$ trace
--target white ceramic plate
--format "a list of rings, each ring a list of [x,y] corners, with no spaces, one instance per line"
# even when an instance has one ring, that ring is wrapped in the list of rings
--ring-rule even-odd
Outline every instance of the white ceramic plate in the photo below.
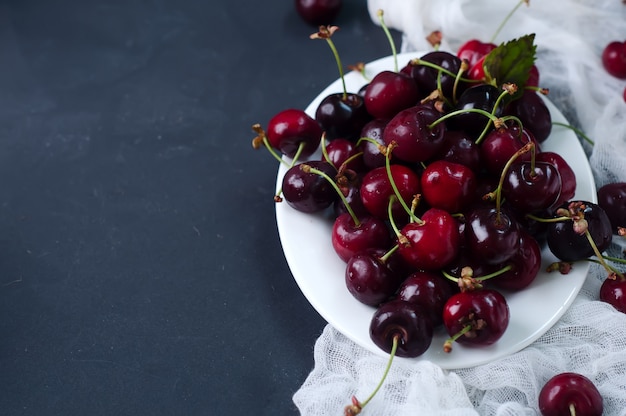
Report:
[[[374,309],[355,300],[345,286],[344,278],[345,264],[336,254],[331,245],[332,220],[327,213],[314,215],[298,212],[285,203],[277,203],[276,208],[277,224],[284,253],[292,273],[303,294],[322,317],[343,334],[361,346],[379,354],[385,354],[369,338],[369,326]],[[452,353],[443,353],[442,346],[447,335],[442,327],[437,331],[428,352],[412,360],[430,360],[445,369],[467,368],[487,363],[519,351],[540,337],[561,317],[577,295],[587,275],[588,267],[583,264],[576,264],[573,271],[567,275],[541,272],[531,286],[517,293],[505,294],[510,308],[510,324],[502,338],[490,347],[465,347],[455,342]],[[543,150],[556,151],[571,165],[577,176],[577,189],[575,198],[596,202],[595,184],[587,158],[578,139],[572,131],[564,127],[554,126],[551,135],[542,145]],[[305,110],[312,117],[321,100],[329,94],[342,91],[341,83],[338,79],[319,94]],[[367,64],[366,69],[369,78],[384,69],[393,69],[393,57],[386,57]],[[357,92],[367,81],[360,73],[350,72],[344,77],[349,92]],[[410,59],[423,55],[419,53],[398,55],[398,64],[401,69]],[[553,120],[566,123],[564,116],[548,101]],[[544,247],[542,269],[557,259]],[[281,165],[277,177],[277,183],[279,188],[286,168]],[[319,159],[321,154],[317,153],[310,159]]]

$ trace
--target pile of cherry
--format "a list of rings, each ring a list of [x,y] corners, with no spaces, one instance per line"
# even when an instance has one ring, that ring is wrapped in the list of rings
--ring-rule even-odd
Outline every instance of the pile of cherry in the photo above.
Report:
[[[454,342],[472,346],[489,345],[500,339],[509,324],[509,309],[501,290],[522,291],[532,283],[541,268],[541,248],[545,243],[560,261],[550,267],[566,274],[573,262],[594,260],[603,264],[608,274],[600,297],[626,313],[626,280],[621,272],[609,263],[622,260],[602,255],[616,234],[623,234],[626,223],[626,183],[609,184],[600,190],[598,204],[573,199],[577,185],[573,170],[559,154],[540,149],[553,128],[550,112],[541,95],[547,92],[539,87],[539,73],[531,58],[523,74],[515,74],[516,83],[496,82],[485,61],[491,53],[507,55],[500,48],[531,48],[523,53],[534,54],[532,35],[500,46],[474,40],[466,43],[457,53],[435,50],[396,69],[377,73],[360,91],[332,93],[322,100],[313,118],[300,109],[286,109],[273,116],[265,128],[255,124],[254,147],[266,146],[280,161],[290,164],[275,199],[305,213],[331,212],[333,224],[330,240],[336,253],[346,263],[345,278],[346,288],[357,300],[374,308],[369,334],[376,345],[395,356],[417,357],[430,347],[435,327],[443,325],[450,337],[442,348],[449,353]],[[331,39],[335,27],[323,25],[314,37],[327,40],[340,63]],[[320,147],[322,158],[311,158]]]

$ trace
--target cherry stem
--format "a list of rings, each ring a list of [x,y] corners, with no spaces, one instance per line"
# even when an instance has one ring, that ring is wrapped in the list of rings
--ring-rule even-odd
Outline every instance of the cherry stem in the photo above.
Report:
[[[526,217],[535,221],[543,223],[552,223],[564,221],[571,220],[571,218],[567,216],[562,216],[551,218],[545,218],[539,217],[533,214],[529,213],[525,215]]]
[[[500,176],[499,182],[497,187],[494,192],[496,196],[496,222],[499,223],[500,222],[501,208],[501,197],[504,180],[508,171],[517,158],[529,151],[533,151],[534,147],[535,147],[533,142],[527,142],[524,146],[514,153],[504,166]]]
[[[553,121],[552,124],[558,126],[564,127],[570,129],[585,140],[586,142],[592,146],[594,146],[595,142],[586,135],[582,130],[575,127],[571,125],[559,122]]]
[[[623,280],[626,277],[615,268],[605,263],[604,266],[601,261],[595,258],[587,258],[586,261],[591,262],[602,265],[603,267],[605,266],[609,268],[610,270],[609,274],[609,278],[616,278],[618,277]],[[606,259],[608,257],[604,256],[602,256]]]
[[[529,0],[522,0],[518,2],[518,3],[507,15],[503,21],[501,22],[496,31],[492,36],[490,40],[490,43],[494,43],[496,38],[499,34],[506,24],[523,3],[529,4]]]
[[[572,416],[576,416],[576,408],[574,403],[570,403],[569,406],[570,415]]]
[[[339,28],[336,26],[320,26],[320,31],[310,36],[311,39],[325,39],[331,50],[334,56],[338,69],[340,77],[342,83],[343,93],[343,99],[345,100],[348,94],[346,85],[344,77],[344,72],[340,57],[334,43],[331,38],[332,34]]]
[[[605,269],[609,274],[609,275],[616,274],[621,278],[625,277],[623,274],[610,267],[605,261],[603,255],[601,254],[588,229],[585,229],[585,235],[591,246],[596,256],[597,260]]]
[[[394,60],[394,71],[398,73],[398,68],[397,53],[395,43],[389,30],[385,23],[383,18],[384,12],[381,8],[377,11],[377,15],[382,28],[389,42]]]
[[[272,156],[280,163],[285,165],[289,167],[291,165],[285,161],[281,155],[279,155],[269,142],[265,133],[260,124],[255,124],[251,127],[258,135],[253,139],[252,144],[253,148],[256,149],[260,148],[262,143]]]
[[[390,165],[391,154],[393,150],[396,146],[396,142],[392,142],[387,148],[386,156],[385,161],[386,172],[391,185],[395,195],[398,201],[402,206],[411,218],[411,222],[416,222],[422,225],[423,221],[416,216],[413,210],[409,208],[407,204],[402,197],[393,178],[391,170],[391,163]]]
[[[392,348],[390,352],[390,356],[385,369],[383,375],[381,379],[376,387],[367,399],[362,402],[359,402],[359,407],[362,408],[368,404],[374,397],[378,392],[382,386],[389,372],[396,353],[399,341],[400,335],[396,334],[393,338],[392,344]]]
[[[318,175],[326,179],[337,192],[352,219],[354,223],[357,228],[362,224],[355,213],[341,190],[335,181],[328,175],[324,172],[318,169],[312,167],[306,164],[303,164],[299,166],[303,171],[313,173]]]
[[[410,61],[410,64],[415,66],[420,65],[426,66],[437,70],[441,73],[448,75],[452,77],[457,77],[458,75],[439,65],[423,60],[419,58],[415,58]],[[479,80],[471,79],[460,77],[459,80],[469,83],[480,83],[483,81]]]
[[[443,348],[445,353],[450,353],[452,350],[452,344],[459,338],[464,335],[472,329],[472,325],[468,324],[455,334],[448,338],[444,343],[444,344]]]

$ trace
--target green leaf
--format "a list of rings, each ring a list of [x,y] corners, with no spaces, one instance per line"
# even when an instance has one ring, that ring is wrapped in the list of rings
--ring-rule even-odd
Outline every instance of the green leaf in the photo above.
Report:
[[[494,49],[485,57],[484,64],[484,69],[487,82],[499,87],[506,83],[512,83],[517,85],[520,95],[528,79],[530,70],[534,64],[536,56],[536,45],[534,45],[535,34],[530,34],[516,39],[503,43]]]

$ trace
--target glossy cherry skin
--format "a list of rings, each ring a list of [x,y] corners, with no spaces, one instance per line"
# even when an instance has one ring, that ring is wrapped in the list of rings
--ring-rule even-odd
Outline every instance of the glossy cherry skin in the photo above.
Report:
[[[297,164],[287,170],[282,181],[282,193],[285,200],[290,206],[299,211],[307,213],[319,212],[331,206],[338,196],[336,191],[328,181],[319,174],[303,170],[301,166],[308,165],[325,173],[333,179],[337,172],[335,168],[325,161],[309,161],[305,163]]]
[[[318,121],[326,135],[326,140],[333,140],[337,138],[344,138],[350,140],[358,140],[362,128],[371,118],[365,106],[363,97],[357,94],[349,93],[345,95],[342,93],[333,93],[323,99],[316,110],[315,119]]]
[[[444,144],[438,153],[434,158],[461,164],[466,166],[474,172],[480,172],[482,164],[479,145],[465,132],[458,130],[446,130],[444,140]]]
[[[518,291],[526,288],[535,280],[541,267],[541,247],[537,240],[529,233],[523,229],[520,229],[520,236],[519,249],[502,267],[510,265],[512,269],[496,277],[487,280],[486,285],[492,285],[500,289],[504,289],[514,291]]]
[[[359,224],[357,225],[350,214],[344,213],[337,217],[334,222],[331,234],[331,242],[334,249],[337,254],[342,260],[346,262],[357,253],[368,249],[379,248],[386,249],[391,246],[392,240],[387,224],[383,220],[370,216],[364,216],[359,219]]]
[[[323,25],[327,25],[332,24],[342,7],[342,0],[295,0],[295,5],[297,13],[308,23],[316,26]]]
[[[526,90],[519,98],[508,104],[504,111],[505,114],[515,116],[519,118],[525,128],[531,131],[537,142],[542,143],[549,137],[552,129],[552,119],[550,111],[545,102],[538,93],[532,90]]]
[[[342,168],[342,166],[349,158],[350,160],[345,166],[345,168],[350,169],[356,172],[361,172],[366,170],[366,168],[361,157],[356,154],[360,153],[354,141],[338,138],[331,141],[326,145],[326,153],[329,161],[338,169]]]
[[[577,181],[575,173],[569,164],[562,156],[557,153],[549,151],[543,151],[536,154],[536,161],[545,162],[549,163],[555,166],[561,178],[561,192],[557,200],[552,209],[572,199],[575,195],[577,185]]]
[[[311,155],[319,146],[322,135],[322,129],[317,121],[301,110],[297,109],[288,109],[280,112],[273,116],[268,123],[266,134],[269,142],[272,146],[283,154],[291,158],[294,157],[303,142],[304,147],[301,152],[300,157],[305,158]]]
[[[411,302],[395,299],[379,306],[372,317],[369,330],[370,337],[377,346],[387,353],[391,353],[394,337],[399,337],[396,355],[400,357],[418,357],[428,350],[432,342],[433,334],[433,325],[423,308]]]
[[[561,191],[561,177],[556,167],[550,163],[537,161],[533,164],[528,161],[520,161],[512,164],[506,172],[502,189],[503,194],[507,201],[517,210],[528,213],[532,213],[548,209],[556,203],[559,198]]]
[[[386,119],[373,119],[366,124],[361,131],[361,138],[367,138],[371,140],[360,140],[359,149],[363,152],[362,159],[365,166],[368,169],[385,166],[386,160],[385,154],[381,152],[379,146],[385,146],[384,140],[382,139],[383,131],[389,121]],[[390,162],[394,162],[393,154]]]
[[[462,110],[468,110],[467,112],[463,112],[449,119],[448,123],[451,127],[451,129],[462,130],[469,134],[475,140],[482,132],[489,122],[489,118],[482,114],[471,111],[477,109],[492,113],[498,117],[502,115],[504,110],[504,105],[500,104],[496,107],[496,101],[503,91],[492,85],[484,84],[468,87],[459,98],[453,110],[457,111]]]
[[[388,208],[390,197],[395,194],[387,173],[386,167],[380,167],[371,170],[363,176],[360,192],[363,204],[370,214],[381,219],[389,219]],[[410,206],[414,196],[420,192],[420,184],[418,175],[411,169],[403,165],[394,164],[390,166],[391,176],[399,192],[402,199]],[[395,201],[392,206],[392,214],[395,219],[402,221],[402,218],[408,217],[407,213],[399,202]]]
[[[522,149],[527,143],[531,142],[535,143],[535,147],[539,152],[539,145],[530,131],[523,128],[520,130],[519,126],[515,124],[505,128],[501,128],[491,131],[484,139],[480,146],[481,154],[481,158],[485,165],[486,170],[495,176],[499,177],[504,167],[514,154]],[[529,161],[531,158],[531,152],[529,151],[517,157],[516,161]]]
[[[626,42],[613,41],[606,45],[602,54],[602,63],[607,72],[613,76],[619,78],[626,78]]]
[[[444,306],[447,301],[454,293],[450,284],[445,278],[438,274],[432,272],[420,271],[416,271],[407,277],[401,284],[395,298],[421,305],[428,314],[434,326],[442,325],[443,321],[442,315]]]
[[[358,252],[347,261],[345,272],[345,281],[347,289],[355,299],[364,304],[375,307],[391,298],[398,288],[401,282],[403,277],[396,274],[393,271],[382,259],[377,252],[370,250]]]
[[[490,289],[483,289],[456,293],[445,303],[443,314],[443,322],[448,334],[452,336],[464,330],[466,326],[471,325],[471,330],[456,340],[459,344],[475,346],[485,346],[493,344],[501,338],[508,326],[510,318],[509,308],[505,298],[500,292]]]
[[[391,71],[382,71],[377,73],[367,86],[364,97],[366,109],[374,118],[385,119],[390,119],[400,111],[418,104],[420,97],[417,85],[411,77],[405,74]]]
[[[462,61],[454,54],[444,51],[435,51],[424,54],[420,59],[444,68],[455,75],[455,77],[442,72],[441,75],[439,70],[419,63],[410,62],[400,71],[411,76],[417,84],[419,91],[425,96],[438,89],[438,78],[441,77],[441,89],[444,96],[449,99],[452,99],[454,92],[456,76],[460,69]],[[468,85],[464,82],[459,82],[457,86],[456,96],[459,96]]]
[[[435,155],[442,147],[444,143],[444,135],[446,130],[445,123],[441,122],[432,127],[428,127],[442,116],[432,105],[422,104],[401,111],[392,118],[387,125],[383,133],[383,140],[388,145],[395,141],[397,147],[393,149],[393,155],[400,160],[411,163],[427,161]]]
[[[468,64],[470,68],[476,64],[479,60],[485,56],[490,52],[498,46],[494,43],[488,42],[484,42],[477,39],[472,39],[467,41],[459,48],[457,52],[457,56],[462,60],[464,59],[468,61]]]
[[[609,218],[614,234],[618,227],[626,227],[626,182],[615,182],[604,185],[598,189],[598,203],[604,210]]]
[[[466,238],[469,251],[475,256],[477,260],[482,261],[488,264],[500,264],[505,262],[512,258],[519,249],[519,243],[520,235],[518,223],[505,211],[498,212],[495,208],[485,206],[471,210],[466,216]]]
[[[446,211],[435,208],[429,208],[421,217],[421,222],[411,222],[404,226],[401,231],[402,237],[399,241],[399,252],[408,264],[416,269],[429,270],[439,270],[455,259],[459,250],[459,235],[457,221]]]
[[[466,166],[456,163],[443,160],[436,160],[428,165],[422,173],[420,181],[423,196],[429,206],[442,209],[452,213],[456,213],[461,211],[468,206],[474,197],[477,184],[475,176],[472,170]]]
[[[610,304],[617,310],[623,313],[626,313],[626,280],[618,277],[614,279],[610,278],[606,278],[600,288],[599,299]]]
[[[585,234],[579,234],[574,229],[574,222],[571,220],[565,220],[556,222],[549,223],[546,238],[548,246],[553,254],[562,261],[571,262],[586,259],[594,255],[595,253]],[[581,212],[588,224],[588,230],[600,253],[604,251],[609,247],[612,240],[612,230],[610,221],[606,213],[599,205],[586,201],[572,201],[562,205],[561,208],[568,208],[569,204],[581,204]]]
[[[565,415],[588,416],[601,416],[603,413],[603,399],[600,393],[591,380],[580,374],[569,372],[564,372],[556,375],[547,381],[542,388],[539,394],[538,400],[539,410],[543,416],[560,416]]]

